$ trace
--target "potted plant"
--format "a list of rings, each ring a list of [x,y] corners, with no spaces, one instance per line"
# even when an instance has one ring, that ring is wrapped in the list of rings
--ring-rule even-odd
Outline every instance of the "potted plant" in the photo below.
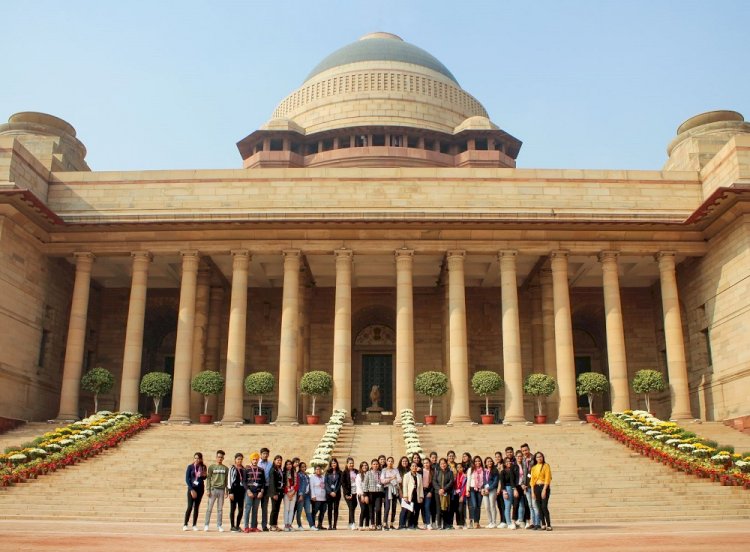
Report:
[[[494,371],[478,371],[473,376],[471,382],[472,387],[475,393],[481,396],[485,397],[485,414],[482,414],[482,423],[486,425],[494,424],[494,415],[489,413],[489,395],[497,392],[504,386],[504,382],[500,376]]]
[[[435,371],[428,371],[420,374],[416,377],[414,387],[417,392],[429,398],[429,414],[425,416],[425,424],[433,426],[436,422],[437,416],[432,414],[434,398],[444,395],[448,392],[449,387],[448,378],[444,373]]]
[[[212,415],[207,413],[209,397],[213,395],[218,395],[224,390],[224,380],[220,373],[212,370],[198,372],[191,380],[191,389],[204,396],[204,409],[199,418],[201,424],[208,424],[212,422]]]
[[[664,391],[667,387],[662,373],[658,371],[650,369],[644,369],[637,371],[632,381],[632,386],[634,391],[639,394],[644,394],[647,411],[654,415],[650,407],[650,394]]]
[[[320,415],[315,415],[315,407],[316,397],[324,395],[329,393],[333,386],[333,381],[331,375],[323,371],[312,371],[303,375],[300,381],[300,389],[303,394],[312,396],[312,413],[307,416],[307,423],[312,425],[319,424]]]
[[[275,377],[269,372],[257,372],[251,374],[246,377],[244,384],[246,391],[251,395],[257,395],[259,400],[258,414],[254,416],[254,424],[264,424],[268,423],[268,417],[262,414],[262,403],[263,395],[272,392],[275,384]]]
[[[102,367],[95,367],[84,374],[81,380],[81,387],[86,391],[94,394],[94,412],[99,412],[98,403],[98,398],[99,394],[110,392],[114,385],[114,377],[110,371]]]
[[[524,390],[527,394],[535,397],[537,402],[538,409],[538,413],[535,417],[535,424],[546,424],[547,416],[542,414],[542,397],[548,397],[555,391],[556,387],[555,379],[550,375],[539,373],[529,374],[524,383]]]
[[[172,379],[171,375],[165,372],[151,372],[144,375],[140,384],[140,392],[145,395],[152,398],[154,402],[154,413],[150,416],[151,423],[159,423],[161,420],[161,416],[159,413],[159,405],[162,398],[170,392],[172,385]]]
[[[605,393],[609,388],[609,383],[607,379],[603,374],[594,372],[586,372],[580,374],[577,379],[577,385],[576,389],[579,396],[586,395],[589,403],[589,411],[586,417],[587,422],[593,422],[598,416],[593,413],[593,396]]]

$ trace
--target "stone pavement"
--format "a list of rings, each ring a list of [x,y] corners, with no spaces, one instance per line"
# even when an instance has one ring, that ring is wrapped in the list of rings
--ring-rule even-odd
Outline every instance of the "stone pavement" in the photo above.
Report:
[[[559,552],[606,549],[610,552],[639,550],[664,552],[718,550],[725,552],[747,550],[750,542],[750,527],[745,520],[707,523],[683,522],[660,522],[629,524],[585,523],[555,527],[554,532],[491,530],[392,532],[354,532],[348,531],[250,534],[218,533],[213,527],[210,533],[182,532],[179,524],[142,524],[103,522],[38,523],[31,521],[14,521],[0,520],[0,551],[36,550],[117,551],[122,550],[203,551],[208,548],[230,552],[256,547],[278,549],[281,545],[286,552],[314,549],[318,552],[345,549],[355,546],[361,549],[413,552],[416,547],[438,550],[466,550],[474,547],[505,546],[530,551],[542,550]]]

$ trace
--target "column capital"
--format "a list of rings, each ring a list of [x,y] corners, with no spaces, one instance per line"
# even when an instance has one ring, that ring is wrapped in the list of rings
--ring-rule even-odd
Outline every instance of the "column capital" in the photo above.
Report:
[[[465,250],[448,250],[446,253],[448,259],[455,258],[464,258],[466,254]]]
[[[550,259],[567,258],[569,254],[569,250],[560,249],[558,250],[554,250],[550,251],[549,255]]]
[[[620,252],[615,250],[601,250],[598,255],[598,261],[603,264],[609,262],[617,262],[618,258],[619,258]]]
[[[341,247],[343,248],[334,250],[334,254],[339,261],[339,259],[350,260],[353,256],[353,251],[350,249]]]
[[[198,250],[185,250],[180,252],[182,257],[182,261],[183,271],[188,270],[193,272],[197,272],[200,262],[200,256]]]
[[[298,249],[284,249],[286,250],[282,250],[282,254],[286,260],[287,257],[288,258],[300,258],[301,256],[301,251]]]
[[[244,257],[248,258],[249,261],[251,257],[251,256],[248,250],[246,249],[239,249],[235,250],[231,250],[230,252],[232,256],[232,257],[236,258],[237,257]]]
[[[550,260],[551,270],[553,273],[561,271],[567,273],[568,267],[568,250],[556,250],[550,252]]]
[[[414,255],[414,250],[403,247],[405,248],[396,249],[394,253],[397,261],[403,259],[407,259],[411,260]]]
[[[140,261],[149,263],[153,260],[153,256],[151,252],[143,250],[135,251],[131,252],[131,257],[134,262]]]
[[[507,259],[514,259],[518,256],[518,251],[516,250],[500,250],[498,253],[498,259],[502,261],[504,258]]]
[[[77,270],[90,270],[91,266],[95,259],[95,255],[90,252],[76,252],[73,253]]]
[[[654,255],[655,259],[659,264],[661,270],[664,264],[664,267],[674,266],[675,261],[676,253],[675,251],[660,251]]]

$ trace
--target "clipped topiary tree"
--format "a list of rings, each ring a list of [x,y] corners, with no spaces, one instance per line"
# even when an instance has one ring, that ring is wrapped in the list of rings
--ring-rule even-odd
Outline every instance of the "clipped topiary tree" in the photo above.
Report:
[[[151,372],[144,375],[140,384],[140,392],[145,395],[153,399],[155,408],[154,413],[158,415],[160,400],[171,391],[172,384],[172,379],[171,375],[165,372]]]
[[[586,395],[589,403],[589,415],[593,415],[593,396],[605,393],[609,388],[609,383],[607,379],[603,374],[594,372],[586,372],[580,374],[577,379],[577,385],[576,389],[579,396]]]
[[[472,387],[475,393],[481,396],[485,397],[486,405],[485,412],[489,417],[489,395],[493,394],[500,390],[504,385],[504,382],[500,376],[495,371],[478,371],[473,375],[471,382]]]
[[[207,415],[208,404],[210,396],[220,394],[224,388],[224,380],[220,373],[212,370],[206,370],[198,373],[191,379],[191,389],[204,396],[204,407],[203,416]]]
[[[554,393],[556,386],[556,381],[552,376],[541,373],[529,374],[524,383],[524,392],[536,398],[538,409],[538,417],[542,417],[542,397],[547,397]]]
[[[113,387],[115,382],[114,377],[110,371],[102,367],[95,367],[84,374],[81,380],[81,387],[86,391],[94,394],[95,412],[99,412],[98,403],[98,398],[99,394],[110,392]]]
[[[316,397],[328,394],[332,390],[333,382],[331,375],[323,371],[312,371],[303,375],[300,381],[300,391],[304,394],[312,396],[312,416],[315,416],[315,407]]]
[[[632,381],[632,386],[634,391],[639,394],[645,394],[646,410],[650,412],[650,394],[664,391],[666,388],[666,383],[661,372],[650,369],[645,369],[637,371]]]
[[[262,371],[262,372],[251,373],[245,378],[244,386],[249,395],[258,396],[259,402],[258,415],[262,416],[262,403],[263,395],[272,392],[275,384],[275,377],[269,372]]]
[[[415,379],[414,388],[420,394],[429,397],[429,416],[432,417],[433,403],[434,399],[444,395],[448,392],[449,386],[448,378],[444,373],[436,371],[428,371],[419,374]]]

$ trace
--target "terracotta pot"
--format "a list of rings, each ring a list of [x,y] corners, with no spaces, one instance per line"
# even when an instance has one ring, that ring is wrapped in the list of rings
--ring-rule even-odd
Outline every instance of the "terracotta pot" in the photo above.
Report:
[[[199,422],[202,424],[208,424],[212,423],[213,415],[211,414],[200,414],[199,417]]]
[[[150,423],[153,424],[158,424],[161,422],[162,418],[160,414],[153,413],[150,417]]]
[[[320,419],[320,415],[307,415],[307,424],[310,425],[315,425],[319,424]]]
[[[482,424],[485,425],[491,425],[495,423],[495,420],[494,415],[490,414],[489,415],[485,414],[481,414]]]
[[[591,423],[598,419],[600,417],[596,414],[588,414],[588,413],[584,416],[586,416],[586,419],[587,423]]]
[[[437,415],[425,415],[424,419],[426,425],[436,425]]]
[[[262,415],[255,415],[254,418],[254,423],[258,425],[268,424],[268,416]]]
[[[537,424],[546,424],[547,419],[547,415],[535,415],[534,418],[534,423]]]

